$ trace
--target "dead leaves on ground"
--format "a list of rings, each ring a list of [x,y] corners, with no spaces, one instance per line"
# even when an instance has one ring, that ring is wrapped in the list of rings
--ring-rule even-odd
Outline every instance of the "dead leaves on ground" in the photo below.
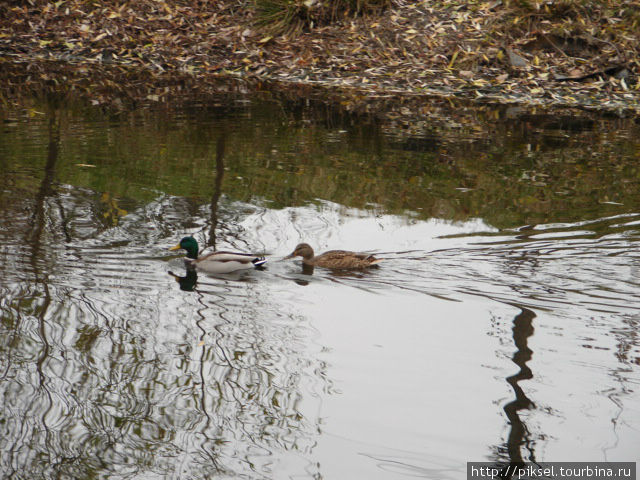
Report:
[[[346,16],[294,36],[272,35],[255,24],[251,4],[244,0],[209,2],[150,0],[111,2],[102,1],[62,0],[54,3],[32,0],[18,4],[4,3],[0,6],[0,54],[11,60],[58,59],[66,62],[107,64],[148,69],[162,76],[177,73],[203,78],[210,75],[228,75],[298,84],[305,83],[343,89],[352,89],[375,96],[386,93],[423,94],[542,105],[565,105],[640,113],[640,63],[640,22],[622,0],[595,2],[590,10],[568,2],[529,2],[530,8],[509,0],[460,2],[455,0],[421,1],[396,0],[392,8],[380,15]]]

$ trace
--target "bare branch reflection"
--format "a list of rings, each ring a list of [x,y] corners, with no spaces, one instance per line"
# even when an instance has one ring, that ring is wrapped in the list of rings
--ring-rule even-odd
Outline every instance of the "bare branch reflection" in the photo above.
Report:
[[[211,213],[210,219],[211,223],[207,245],[216,249],[216,229],[218,225],[218,206],[222,190],[222,183],[224,175],[224,159],[226,136],[223,131],[218,138],[216,144],[216,172],[213,196],[212,196],[210,209]]]

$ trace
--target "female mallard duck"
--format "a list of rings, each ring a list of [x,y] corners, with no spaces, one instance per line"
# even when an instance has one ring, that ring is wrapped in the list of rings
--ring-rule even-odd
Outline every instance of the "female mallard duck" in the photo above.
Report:
[[[314,252],[311,246],[305,243],[301,243],[295,247],[294,251],[284,259],[287,259],[298,256],[302,257],[304,265],[312,266],[316,266],[333,269],[359,269],[368,267],[379,263],[382,259],[375,258],[373,255],[340,250],[334,250],[328,251],[318,256],[314,256]]]
[[[176,250],[183,249],[187,251],[187,257],[185,261],[188,265],[209,273],[229,273],[239,270],[252,268],[262,266],[267,260],[263,257],[250,254],[222,251],[210,253],[198,258],[198,244],[194,237],[189,236],[182,238],[179,244],[169,249]]]

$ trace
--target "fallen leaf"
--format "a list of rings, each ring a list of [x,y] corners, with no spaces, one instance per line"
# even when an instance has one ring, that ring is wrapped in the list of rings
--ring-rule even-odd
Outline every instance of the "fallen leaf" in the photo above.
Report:
[[[449,63],[447,68],[450,69],[452,69],[451,68],[455,62],[459,53],[459,52],[457,49],[456,51],[453,55],[450,62]]]

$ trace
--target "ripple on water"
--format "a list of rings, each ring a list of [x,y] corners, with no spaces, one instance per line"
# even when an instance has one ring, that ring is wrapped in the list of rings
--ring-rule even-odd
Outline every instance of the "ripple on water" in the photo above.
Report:
[[[172,471],[171,459],[183,454],[185,471],[207,474],[270,476],[276,462],[288,458],[313,458],[326,440],[324,403],[340,404],[343,395],[362,407],[362,398],[353,400],[356,384],[341,382],[353,372],[361,383],[374,385],[383,377],[387,383],[371,390],[377,401],[390,398],[408,403],[407,411],[421,411],[411,396],[435,404],[447,396],[444,389],[463,393],[469,372],[463,371],[456,386],[418,362],[437,363],[439,354],[469,367],[462,353],[454,355],[457,341],[465,342],[456,322],[485,332],[486,309],[501,311],[529,307],[540,316],[535,339],[555,335],[602,356],[579,357],[574,349],[561,358],[581,370],[574,383],[586,384],[589,370],[597,369],[600,376],[609,374],[611,352],[620,350],[620,340],[636,327],[620,322],[633,316],[638,304],[638,216],[610,217],[598,221],[534,226],[526,230],[498,231],[480,220],[456,223],[354,210],[324,202],[304,207],[279,209],[228,204],[227,210],[242,212],[217,240],[220,247],[263,248],[271,254],[266,270],[223,276],[198,275],[195,290],[183,291],[168,271],[185,276],[183,262],[166,251],[183,233],[201,234],[207,219],[194,216],[185,231],[142,229],[124,221],[119,227],[76,242],[43,247],[37,256],[15,260],[1,290],[14,301],[2,300],[3,317],[20,326],[12,362],[26,367],[20,377],[11,370],[21,389],[3,391],[8,400],[35,397],[33,402],[11,416],[27,423],[32,442],[26,451],[46,449],[50,440],[40,432],[56,429],[57,456],[79,455],[76,444],[91,445],[91,458],[100,457],[119,476],[132,470],[132,459],[160,475]],[[394,452],[376,445],[357,446],[355,433],[344,441],[345,449],[381,470],[404,476],[457,477],[448,461],[418,458],[407,449]],[[386,259],[378,267],[359,272],[302,271],[299,260],[278,261],[302,240],[311,242],[318,251],[336,248],[371,251]],[[543,407],[537,415],[566,416],[568,407],[553,402],[549,388],[536,379]],[[439,319],[438,313],[414,311],[443,303],[455,306],[458,318]],[[378,419],[375,426],[406,438],[429,439],[428,434],[389,426]],[[432,378],[441,393],[411,390],[421,374]],[[401,337],[403,325],[429,332],[419,339]],[[334,330],[348,334],[348,349],[328,340]],[[408,421],[390,402],[379,413]],[[427,338],[443,336],[450,343],[423,348]],[[626,365],[631,365],[637,348],[632,341],[627,347]],[[536,352],[549,355],[555,344],[536,346]],[[389,333],[372,348],[377,328]],[[388,338],[404,338],[395,351]],[[171,200],[164,197],[156,203],[166,209]],[[392,363],[399,358],[411,358],[399,366]],[[455,412],[443,405],[443,411],[455,418]],[[18,306],[21,298],[30,299],[31,304]],[[485,341],[476,335],[466,344]],[[408,353],[407,349],[413,340],[418,345]],[[456,405],[466,405],[457,393]],[[483,366],[471,371],[481,376]],[[403,324],[406,316],[417,322]],[[350,324],[363,326],[353,332]]]

